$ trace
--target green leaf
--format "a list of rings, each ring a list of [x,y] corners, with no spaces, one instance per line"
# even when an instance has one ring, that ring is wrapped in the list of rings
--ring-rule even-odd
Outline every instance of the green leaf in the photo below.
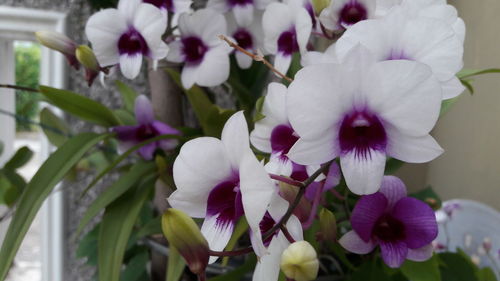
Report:
[[[76,258],[87,258],[86,263],[93,266],[97,266],[97,256],[98,248],[97,246],[98,242],[99,228],[100,224],[98,224],[81,239],[78,246],[76,254]]]
[[[20,148],[10,160],[5,164],[4,169],[11,170],[15,170],[22,167],[23,166],[28,163],[33,156],[33,152],[27,147],[25,146]]]
[[[484,74],[499,73],[500,73],[500,69],[492,68],[491,69],[477,70],[468,69],[464,69],[457,74],[457,77],[462,80],[463,79]]]
[[[478,281],[497,281],[496,275],[495,274],[491,268],[487,267],[480,269],[477,273]]]
[[[161,218],[160,216],[154,218],[146,223],[137,233],[137,237],[138,239],[156,234],[162,234],[161,222]]]
[[[132,88],[122,82],[117,80],[116,82],[116,86],[122,97],[123,102],[124,106],[125,109],[131,112],[134,112],[135,99],[136,99],[138,95],[137,94]]]
[[[460,80],[462,84],[463,85],[468,89],[471,95],[473,95],[475,91],[474,92],[474,88],[471,82],[471,80],[467,80],[463,79],[464,80]]]
[[[65,143],[71,134],[71,132],[66,122],[56,115],[48,108],[44,108],[40,114],[40,120],[43,125],[42,128],[43,131],[47,137],[50,143],[58,147]]]
[[[407,260],[400,268],[402,272],[409,280],[416,281],[441,281],[441,276],[439,268],[439,263],[438,259],[435,254],[431,259],[423,262],[416,262]]]
[[[441,208],[442,202],[442,201],[435,191],[433,189],[430,185],[428,187],[422,190],[415,193],[410,194],[410,196],[418,199],[426,203],[431,206],[434,210]]]
[[[4,150],[4,144],[1,140],[0,142],[0,155],[2,155]]]
[[[213,106],[211,109],[207,118],[205,121],[205,133],[209,136],[220,137],[224,126],[226,122],[236,111],[227,109],[222,109],[217,106]]]
[[[49,103],[60,108],[66,112],[84,120],[101,126],[110,127],[121,125],[120,120],[116,117],[112,111],[102,104],[98,102],[75,93],[69,91],[42,86],[40,86],[40,91]]]
[[[134,256],[130,260],[127,264],[126,267],[121,276],[121,281],[144,281],[144,279],[140,279],[147,271],[147,264],[149,261],[149,253],[146,251],[144,251],[139,254]]]
[[[389,158],[386,163],[385,170],[385,175],[391,175],[398,171],[405,163],[405,162],[393,158]]]
[[[88,223],[106,207],[126,192],[132,187],[136,185],[146,174],[154,171],[156,166],[152,163],[147,163],[139,162],[132,167],[128,173],[121,175],[119,179],[101,193],[93,203],[89,206],[81,219],[75,235],[78,236],[79,234]]]
[[[350,281],[374,281],[389,280],[389,274],[384,271],[382,266],[376,261],[374,261],[368,260],[368,261],[362,264],[353,274],[349,280]]]
[[[119,120],[120,118],[121,123],[125,125],[134,125],[137,123],[135,118],[133,114],[126,110],[122,109],[118,109],[113,111]]]
[[[262,96],[257,100],[255,108],[255,112],[254,119],[253,118],[254,123],[255,123],[265,118],[265,116],[262,112],[263,106],[265,100],[265,96]]]
[[[17,204],[17,208],[7,232],[0,251],[0,280],[4,280],[6,276],[19,247],[35,216],[38,212],[42,204],[57,183],[62,180],[65,175],[82,157],[89,149],[111,135],[105,134],[84,133],[74,137],[69,140],[48,158],[35,175],[27,186],[25,191]]]
[[[442,266],[440,267],[442,279],[448,281],[479,281],[475,273],[475,268],[468,258],[458,253],[442,253],[438,255],[441,262],[442,262]]]
[[[98,273],[100,281],[119,281],[123,259],[127,245],[135,223],[142,207],[151,193],[154,189],[154,182],[152,179],[147,186],[140,186],[135,190],[131,190],[107,207],[102,220],[99,233],[98,250]]]
[[[242,280],[245,278],[243,278],[248,272],[252,271],[255,267],[256,262],[256,258],[255,255],[251,255],[245,262],[243,265],[228,273],[210,279],[207,281],[227,281]]]
[[[167,268],[166,281],[178,281],[181,277],[183,273],[186,266],[186,264],[183,258],[180,254],[175,248],[176,247],[170,247],[169,250],[168,261]]]

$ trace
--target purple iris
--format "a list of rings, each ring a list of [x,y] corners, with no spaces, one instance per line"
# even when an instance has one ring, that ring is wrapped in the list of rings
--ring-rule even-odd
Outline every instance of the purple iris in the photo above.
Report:
[[[153,5],[159,8],[160,9],[164,9],[170,12],[174,12],[174,9],[173,0],[143,0],[144,3],[148,3]]]
[[[368,18],[368,12],[365,6],[361,3],[355,0],[351,0],[350,2],[346,3],[344,7],[340,10],[340,16],[339,14],[340,23],[344,26],[350,26],[360,21],[365,20]]]
[[[217,217],[216,222],[216,227],[225,228],[229,226],[233,226],[236,222],[244,213],[242,202],[242,196],[239,187],[239,180],[237,176],[233,176],[233,179],[221,183],[213,188],[209,195],[207,203],[207,217]]]
[[[208,48],[200,38],[195,36],[190,36],[188,37],[182,38],[181,42],[183,46],[182,48],[182,52],[184,56],[186,63],[192,65],[196,65],[200,63],[204,58],[205,54],[208,50]]]
[[[118,42],[118,48],[120,55],[126,54],[129,55],[140,54],[148,56],[150,52],[148,45],[143,36],[134,28],[130,27],[128,31],[122,34]]]
[[[354,151],[358,157],[362,157],[366,159],[370,159],[371,150],[384,151],[387,145],[387,136],[383,125],[379,118],[376,115],[372,114],[365,110],[359,111],[354,110],[354,111],[344,117],[339,130],[339,143],[342,154],[347,154],[352,151]]]
[[[406,197],[406,189],[402,181],[395,177],[384,177],[380,191],[374,194],[362,196],[352,212],[351,223],[353,230],[360,240],[353,239],[353,234],[347,235],[352,237],[340,239],[341,244],[347,249],[353,252],[370,252],[376,245],[380,245],[383,260],[389,266],[394,268],[402,265],[405,259],[418,260],[424,260],[432,256],[432,241],[437,237],[438,228],[434,212],[428,205],[414,198]]]
[[[290,55],[294,53],[295,52],[299,51],[299,46],[297,40],[297,35],[294,27],[291,29],[282,33],[278,39],[278,51],[284,54],[285,55]]]
[[[116,133],[122,150],[127,150],[133,146],[153,138],[163,135],[180,135],[181,133],[177,130],[172,128],[168,125],[159,121],[155,120],[152,106],[148,98],[143,95],[136,97],[135,106],[135,116],[138,124],[134,126],[120,126],[112,128],[112,131]],[[144,159],[149,160],[153,159],[154,154],[157,149],[168,150],[172,150],[177,146],[178,142],[176,139],[166,139],[164,140],[160,140],[141,147],[138,152]]]

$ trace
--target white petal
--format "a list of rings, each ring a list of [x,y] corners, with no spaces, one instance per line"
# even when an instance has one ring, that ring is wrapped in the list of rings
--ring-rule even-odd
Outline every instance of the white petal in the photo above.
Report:
[[[232,10],[234,14],[236,21],[239,26],[248,26],[252,23],[254,16],[254,8],[253,4],[245,4],[243,5],[235,5]]]
[[[127,24],[124,17],[115,9],[106,9],[92,15],[87,22],[85,31],[87,37],[92,44],[93,50],[101,66],[109,66],[119,63],[119,58],[118,41],[121,36],[127,29]]]
[[[137,77],[139,74],[141,69],[143,56],[141,55],[143,54],[122,54],[120,57],[120,69],[122,73],[125,77],[129,79],[133,79]]]
[[[300,138],[290,150],[287,156],[293,161],[299,164],[306,165],[317,165],[325,163],[337,157],[339,153],[339,149],[336,143],[336,139],[334,135],[330,132],[326,132],[323,136],[318,137],[314,139],[308,139]]]
[[[363,81],[363,93],[365,93],[371,110],[378,112],[379,116],[383,121],[391,124],[403,133],[408,135],[421,136],[428,133],[434,126],[438,118],[442,100],[441,87],[438,81],[433,77],[429,67],[417,62],[399,60],[397,61],[386,61],[375,64],[369,71],[368,78]]]
[[[212,48],[206,52],[202,62],[197,66],[198,70],[197,71],[196,84],[207,87],[211,87],[219,85],[223,83],[228,79],[229,75],[230,66],[229,57],[226,47],[224,45],[220,45]]]
[[[171,42],[169,45],[169,49],[168,54],[166,59],[171,62],[180,63],[184,61],[184,56],[182,51],[183,45],[181,41],[179,40],[178,40]]]
[[[232,235],[234,228],[234,224],[230,223],[226,225],[217,225],[217,216],[212,216],[205,219],[201,228],[201,232],[204,236],[209,244],[209,248],[214,251],[223,251],[230,239]],[[209,262],[210,263],[214,263],[219,257],[211,256]]]
[[[224,126],[221,137],[222,142],[224,145],[228,156],[231,162],[234,169],[237,169],[242,161],[246,153],[250,151],[249,136],[248,127],[243,111],[239,111],[231,116],[227,121]]]
[[[389,141],[387,149],[387,154],[390,156],[405,162],[412,163],[425,163],[431,161],[441,155],[444,151],[431,135],[427,135],[420,137],[413,137],[405,135],[396,130],[390,129],[385,131],[387,132]]]
[[[199,68],[196,66],[184,65],[182,72],[181,77],[182,84],[185,89],[190,89],[195,83],[198,77]]]
[[[223,35],[227,33],[227,28],[225,19],[223,15],[211,9],[202,9],[197,11],[190,15],[186,14],[182,15],[179,20],[179,28],[183,36],[193,35],[200,36],[204,43],[211,47],[218,45],[222,43],[218,36],[222,34]]]
[[[230,8],[227,1],[225,0],[208,0],[207,3],[206,7],[220,13],[226,13],[229,9]]]
[[[281,156],[272,154],[271,157],[270,161],[265,165],[265,170],[269,173],[277,175],[285,176],[289,176],[292,174],[293,170],[293,165],[291,161],[289,160],[285,160],[281,159]]]
[[[287,243],[275,237],[272,240],[268,248],[269,254],[261,257],[255,268],[253,276],[252,281],[273,281],[278,280],[280,269],[281,256],[283,252],[287,247]]]
[[[295,22],[294,22],[298,46],[299,44],[299,49],[301,53],[305,53],[307,49],[307,46],[312,29],[312,21],[310,16],[306,9],[302,5],[301,7],[295,9]]]
[[[235,55],[235,57],[239,67],[243,69],[249,69],[253,62],[253,59],[245,54],[241,52],[236,52]],[[252,52],[251,49],[250,52]]]
[[[348,188],[354,193],[359,195],[372,194],[378,191],[381,185],[382,179],[384,172],[386,157],[385,153],[371,149],[366,155],[356,155],[356,151],[352,151],[344,155],[340,155],[340,162],[342,171]]]
[[[372,241],[368,242],[368,243],[361,239],[355,231],[351,230],[341,237],[339,241],[340,245],[350,252],[358,254],[367,254],[369,253],[374,249],[376,245]]]
[[[285,31],[289,30],[293,25],[293,12],[291,8],[287,5],[282,3],[270,3],[267,7],[263,15],[262,23],[264,31],[264,42],[266,51],[272,54],[277,54],[277,42],[280,35]]]
[[[121,14],[125,16],[128,22],[131,23],[138,8],[142,3],[142,1],[140,0],[120,0],[117,7]]]
[[[443,92],[443,98],[444,100],[449,99],[456,97],[462,93],[465,89],[464,85],[461,82],[457,77],[453,77],[453,78],[445,82],[441,82],[441,84]]]
[[[332,55],[315,51],[311,51],[302,55],[301,60],[301,65],[304,66],[327,63],[336,63],[339,61],[338,60],[335,53]]]
[[[215,138],[201,137],[190,141],[183,145],[173,167],[173,175],[175,183],[178,189],[171,196],[168,200],[173,207],[180,209],[194,217],[204,217],[206,213],[206,206],[209,193],[219,183],[229,178],[232,174],[232,170],[230,162],[226,155],[226,151],[221,141]]]
[[[284,74],[286,74],[290,66],[292,59],[292,55],[288,55],[281,53],[283,52],[278,52],[275,57],[274,63],[274,67],[280,72]],[[277,77],[281,77],[279,75],[275,74]]]
[[[162,59],[166,57],[168,50],[168,48],[162,39],[162,35],[163,35],[167,27],[167,20],[164,16],[161,11],[154,6],[149,4],[141,4],[137,9],[134,19],[134,26],[140,33],[143,37],[147,43],[151,54],[151,58],[156,59]]]
[[[408,249],[408,253],[406,258],[413,261],[420,262],[425,261],[431,258],[433,253],[433,248],[432,243],[428,245],[418,249]]]
[[[245,215],[253,237],[253,247],[257,255],[262,256],[266,251],[262,241],[260,228],[260,224],[265,214],[273,196],[276,191],[274,183],[269,177],[263,166],[257,160],[251,151],[248,151],[240,165],[240,187]]]

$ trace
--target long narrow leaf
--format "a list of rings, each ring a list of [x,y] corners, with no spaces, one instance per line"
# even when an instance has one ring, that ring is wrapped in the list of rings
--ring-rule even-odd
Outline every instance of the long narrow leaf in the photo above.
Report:
[[[142,207],[151,193],[154,189],[154,182],[152,179],[146,186],[140,186],[135,190],[131,190],[107,207],[100,227],[98,246],[98,275],[100,281],[118,281],[120,277],[124,254],[135,223]]]
[[[26,233],[43,202],[51,192],[56,184],[61,181],[66,174],[83,156],[89,149],[111,135],[108,134],[100,135],[92,133],[83,133],[70,139],[46,160],[27,186],[25,191],[19,200],[17,208],[4,240],[0,252],[0,280],[4,280],[6,277],[12,262]]]

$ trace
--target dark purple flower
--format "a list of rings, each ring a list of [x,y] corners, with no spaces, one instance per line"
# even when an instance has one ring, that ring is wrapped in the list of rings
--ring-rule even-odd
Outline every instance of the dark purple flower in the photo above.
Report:
[[[136,98],[135,105],[135,116],[138,124],[134,126],[120,126],[112,128],[112,131],[116,133],[118,138],[120,141],[120,148],[123,150],[127,150],[133,146],[153,138],[163,135],[180,135],[181,133],[177,130],[162,122],[155,120],[152,106],[149,100],[146,96],[142,95]],[[144,146],[139,149],[138,152],[144,159],[149,160],[153,158],[154,154],[157,149],[168,150],[172,150],[177,146],[178,142],[176,139],[165,139],[163,140],[157,141]]]
[[[371,195],[362,196],[354,208],[351,218],[352,230],[344,235],[339,242],[342,246],[353,253],[366,254],[372,251],[376,245],[380,246],[383,260],[389,267],[396,268],[401,266],[406,259],[417,261],[424,261],[431,257],[433,252],[432,241],[437,237],[438,228],[434,212],[428,205],[414,198],[406,197],[406,187],[400,179],[392,176],[384,176],[380,191]]]

